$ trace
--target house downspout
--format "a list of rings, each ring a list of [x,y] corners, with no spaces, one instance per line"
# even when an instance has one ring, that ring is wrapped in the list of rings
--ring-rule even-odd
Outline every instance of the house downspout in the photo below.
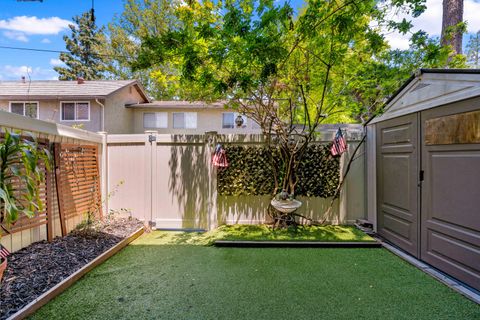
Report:
[[[104,126],[105,122],[104,120],[105,118],[105,108],[104,104],[101,103],[97,97],[95,100],[96,103],[100,105],[102,109],[101,126],[101,131],[104,132],[105,130]]]

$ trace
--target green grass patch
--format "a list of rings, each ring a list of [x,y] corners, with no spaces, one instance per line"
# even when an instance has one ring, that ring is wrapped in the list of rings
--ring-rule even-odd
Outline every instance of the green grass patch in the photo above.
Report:
[[[192,240],[192,234],[153,232],[143,236],[87,275],[65,292],[37,312],[32,319],[282,319],[480,319],[480,307],[384,249],[366,249],[260,248],[223,248],[187,245],[186,239]],[[171,245],[172,240],[184,245]]]
[[[211,231],[203,233],[197,232],[179,232],[159,231],[155,233],[157,235],[150,240],[160,244],[169,244],[182,245],[186,244],[193,245],[211,245],[217,240],[242,241],[308,241],[331,242],[345,242],[376,241],[363,232],[352,226],[336,226],[332,225],[322,226],[310,226],[300,227],[295,230],[294,228],[272,230],[271,226],[265,225],[223,225]]]
[[[251,241],[309,241],[332,242],[343,242],[376,241],[363,232],[352,226],[333,225],[319,226],[302,226],[295,229],[293,228],[272,230],[271,226],[263,225],[224,225],[212,231],[215,235],[216,240],[228,240],[232,241],[236,240]]]

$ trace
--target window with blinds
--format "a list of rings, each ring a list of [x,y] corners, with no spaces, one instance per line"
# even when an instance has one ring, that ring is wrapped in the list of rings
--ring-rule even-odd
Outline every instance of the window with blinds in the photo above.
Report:
[[[168,114],[165,112],[151,112],[147,113],[143,113],[143,125],[145,129],[153,129],[164,128],[168,128]]]
[[[196,129],[197,127],[197,113],[195,112],[186,112],[182,113],[173,113],[173,128],[176,129]]]
[[[90,121],[90,102],[61,102],[61,121]]]

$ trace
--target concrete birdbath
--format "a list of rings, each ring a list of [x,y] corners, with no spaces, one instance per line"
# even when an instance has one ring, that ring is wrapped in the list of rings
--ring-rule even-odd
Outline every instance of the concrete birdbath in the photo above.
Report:
[[[277,210],[285,214],[288,214],[293,212],[299,208],[302,204],[302,202],[294,199],[290,200],[278,200],[274,198],[274,199],[271,200],[271,205]]]

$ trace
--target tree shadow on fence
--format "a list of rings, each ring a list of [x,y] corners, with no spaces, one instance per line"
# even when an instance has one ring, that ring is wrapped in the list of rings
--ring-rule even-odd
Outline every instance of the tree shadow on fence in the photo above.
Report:
[[[165,147],[170,147],[170,159],[168,163],[169,171],[168,189],[172,203],[176,205],[182,220],[182,228],[208,228],[208,204],[211,197],[209,174],[208,168],[209,162],[209,156],[208,147],[203,140],[203,136],[174,135],[172,138],[173,143]],[[160,180],[163,177],[159,175]]]

